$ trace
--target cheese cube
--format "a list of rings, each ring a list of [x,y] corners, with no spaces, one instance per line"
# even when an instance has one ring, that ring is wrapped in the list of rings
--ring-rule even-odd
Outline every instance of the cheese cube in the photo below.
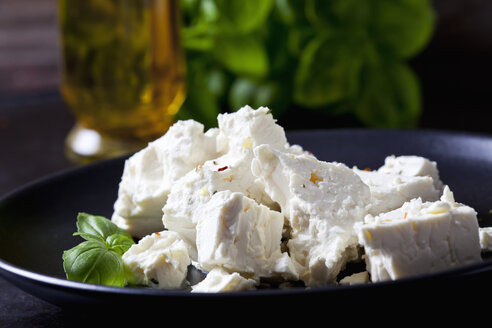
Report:
[[[277,149],[281,149],[285,147],[287,143],[284,129],[276,123],[268,108],[264,107],[260,107],[256,110],[247,105],[235,112],[219,114],[217,118],[218,122],[219,132],[217,139],[217,149],[223,153],[242,153],[246,150],[250,150],[251,154],[255,147],[262,144],[268,144]]]
[[[479,230],[480,241],[481,249],[484,252],[492,252],[492,227],[480,227]]]
[[[266,191],[273,200],[279,203],[282,212],[286,217],[291,230],[291,237],[287,244],[290,254],[296,265],[301,279],[309,286],[317,286],[335,282],[336,277],[348,261],[352,260],[353,250],[357,244],[357,237],[353,227],[355,223],[363,220],[370,197],[370,190],[353,171],[343,164],[323,162],[305,154],[299,155],[278,151],[266,145],[262,145],[254,149],[255,157],[252,164],[252,171],[255,176],[264,183]]]
[[[361,170],[354,166],[353,170],[371,190],[371,202],[367,209],[369,214],[376,215],[396,209],[402,206],[406,202],[419,197],[425,201],[433,201],[439,199],[440,191],[435,188],[433,179],[428,176],[407,176],[394,173],[385,172]]]
[[[217,129],[212,129],[204,133],[204,126],[192,120],[176,122],[161,138],[149,143],[147,147],[134,154],[126,161],[118,192],[118,197],[114,205],[114,212],[111,220],[120,227],[128,231],[134,236],[139,238],[156,231],[162,230],[162,208],[175,181],[200,164],[219,155],[216,150],[216,141]]]
[[[181,239],[177,233],[168,231],[164,231],[145,236],[136,244],[132,245],[128,251],[123,254],[122,259],[126,268],[132,275],[131,284],[138,285],[146,285],[156,288],[171,289],[183,287],[186,278],[188,265],[190,265],[191,261],[188,254],[188,247],[185,242]]]
[[[377,172],[384,173],[396,174],[409,177],[428,176],[433,179],[435,189],[441,193],[444,187],[439,175],[439,173],[436,162],[420,156],[411,155],[409,156],[398,156],[393,155],[385,157],[384,165],[379,168]]]
[[[361,272],[355,273],[349,276],[347,276],[340,280],[339,284],[342,285],[352,285],[364,283],[368,283],[370,281],[369,277],[369,273],[367,271],[363,271]]]
[[[210,271],[217,267],[222,268],[229,272],[238,272],[246,276],[254,278],[281,276],[291,279],[298,279],[293,263],[288,254],[281,252],[281,243],[284,217],[280,212],[274,211],[237,192],[223,191],[216,193],[203,208],[198,217],[196,241],[198,252],[198,266],[205,271]]]
[[[256,281],[252,279],[248,279],[243,277],[237,272],[230,273],[220,268],[215,268],[207,274],[204,280],[193,286],[191,292],[198,293],[214,293],[223,292],[242,291],[251,290],[255,289]]]
[[[217,148],[223,155],[198,166],[180,179],[174,184],[163,210],[162,222],[167,229],[179,232],[191,245],[195,245],[195,233],[197,221],[197,215],[215,192],[227,190],[239,192],[263,205],[273,208],[279,207],[265,192],[263,184],[254,177],[251,172],[251,163],[253,159],[253,148],[258,145],[267,143],[275,148],[296,152],[303,151],[299,146],[290,146],[286,140],[284,130],[275,121],[267,108],[261,107],[255,110],[247,105],[236,112],[218,115],[219,133],[217,139]],[[191,255],[196,261],[196,249]]]
[[[480,261],[481,259],[478,223],[475,210],[470,207],[455,202],[451,191],[445,186],[441,200],[433,202],[424,202],[419,198],[404,203],[401,208],[377,216],[367,215],[364,223],[355,224],[360,243],[364,246],[366,265],[373,282],[396,279],[433,272]]]
[[[263,190],[262,186],[255,182],[250,171],[250,162],[242,158],[238,158],[226,156],[214,160],[206,162],[201,166],[191,171],[181,179],[176,182],[163,209],[162,222],[167,229],[180,233],[186,241],[196,249],[196,226],[203,208],[210,200],[213,195],[218,192],[228,190],[242,193],[246,196],[256,200],[259,203],[268,204],[272,205],[274,203]],[[196,251],[193,251],[191,255],[194,260],[196,259]]]

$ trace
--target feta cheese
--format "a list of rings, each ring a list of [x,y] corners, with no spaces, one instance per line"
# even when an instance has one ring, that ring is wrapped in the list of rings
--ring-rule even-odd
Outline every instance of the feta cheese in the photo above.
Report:
[[[162,210],[174,182],[198,165],[209,159],[217,157],[216,144],[217,129],[212,129],[204,133],[204,126],[192,120],[176,122],[167,132],[164,136],[148,144],[148,146],[135,154],[125,161],[124,169],[118,192],[118,197],[114,205],[114,212],[111,220],[120,227],[128,231],[134,236],[139,238],[156,231],[162,230]]]
[[[339,281],[340,286],[341,285],[352,285],[356,284],[367,283],[371,280],[369,278],[369,274],[366,270],[361,272],[352,274],[352,275],[344,277],[344,278]]]
[[[491,252],[492,250],[492,227],[480,227],[479,230],[480,241],[481,249],[483,252]]]
[[[220,268],[215,268],[207,274],[204,280],[193,286],[191,292],[213,293],[251,290],[255,289],[256,281],[252,279],[248,279],[243,277],[237,272],[230,273]]]
[[[255,157],[252,163],[252,172],[265,186],[265,190],[273,200],[279,203],[282,213],[286,216],[291,232],[291,238],[287,244],[290,255],[295,263],[301,279],[308,286],[317,286],[335,282],[336,277],[348,261],[353,260],[352,256],[357,243],[357,237],[353,227],[355,222],[362,221],[365,214],[365,209],[370,200],[370,190],[353,171],[343,164],[323,162],[305,154],[299,155],[278,151],[266,145],[261,145],[254,149]]]
[[[209,202],[211,198],[216,192],[228,190],[242,193],[249,198],[255,199],[258,203],[273,204],[271,200],[264,192],[262,187],[257,184],[251,176],[249,162],[232,157],[227,156],[211,161],[207,161],[201,166],[191,171],[182,178],[176,182],[163,209],[162,222],[167,229],[180,233],[186,241],[196,249],[196,226],[204,206]],[[191,257],[196,260],[196,251],[192,251]]]
[[[248,149],[252,155],[253,149],[259,145],[264,144],[268,144],[277,149],[281,149],[285,147],[287,143],[284,129],[276,123],[268,108],[264,107],[260,107],[256,110],[247,105],[235,112],[219,114],[217,120],[218,120],[219,134],[217,138],[217,149],[223,153],[243,153]]]
[[[444,187],[439,175],[439,173],[436,162],[423,157],[411,155],[412,156],[398,156],[392,155],[386,157],[385,160],[384,165],[379,168],[377,172],[383,173],[387,173],[401,175],[409,177],[428,176],[433,179],[435,189],[441,193]]]
[[[284,130],[277,124],[267,109],[263,107],[255,110],[247,105],[236,112],[218,115],[218,123],[217,150],[224,155],[207,161],[175,182],[163,210],[162,222],[167,229],[179,232],[195,248],[196,224],[198,223],[197,214],[202,211],[202,206],[207,203],[215,192],[227,190],[239,192],[261,204],[274,208],[279,206],[265,193],[263,184],[251,174],[251,163],[254,157],[253,150],[257,145],[268,144],[277,149],[289,149],[294,152],[298,152],[301,148],[297,146],[291,146],[287,143]],[[196,249],[191,255],[196,261]]]
[[[259,205],[253,200],[238,192],[220,191],[215,194],[199,213],[196,236],[196,243],[198,251],[198,265],[205,271],[210,271],[219,266],[229,272],[238,272],[245,276],[254,278],[282,276],[289,279],[298,279],[293,263],[288,254],[281,252],[281,243],[284,221],[284,217],[280,212],[274,211],[263,205]]]
[[[338,283],[342,285],[394,279],[435,271],[481,260],[480,251],[492,251],[492,228],[478,228],[476,213],[472,208],[455,202],[453,194],[440,180],[436,162],[417,156],[387,156],[382,167],[373,171],[351,169],[342,163],[321,161],[298,145],[288,143],[283,128],[276,123],[268,108],[244,106],[237,111],[217,115],[218,127],[204,132],[203,125],[192,120],[178,122],[163,136],[126,160],[111,221],[141,240],[122,256],[125,267],[131,274],[131,283],[158,288],[180,288],[192,285],[191,292],[223,292],[255,289],[265,277],[284,287],[294,281],[313,287],[337,283],[337,278],[348,262],[365,259],[367,270],[343,278]]]
[[[439,199],[440,192],[435,188],[433,179],[429,176],[409,176],[386,172],[361,170],[354,166],[353,170],[371,190],[371,202],[367,209],[369,214],[376,215],[393,210],[402,206],[406,202],[419,197],[425,201],[433,201]]]
[[[191,261],[188,254],[188,247],[185,242],[181,239],[177,233],[169,231],[163,231],[145,236],[136,244],[132,245],[128,251],[123,254],[122,259],[127,270],[132,273],[133,277],[131,283],[138,285],[145,285],[157,288],[173,289],[182,287],[186,278],[188,265],[190,265]]]
[[[475,210],[470,207],[455,202],[451,190],[446,186],[440,200],[433,202],[424,202],[419,198],[404,203],[402,207],[378,216],[367,215],[363,223],[357,223],[356,228],[360,243],[364,246],[366,266],[373,282],[388,280],[393,280],[414,275],[433,272],[479,261],[481,260],[478,224]]]

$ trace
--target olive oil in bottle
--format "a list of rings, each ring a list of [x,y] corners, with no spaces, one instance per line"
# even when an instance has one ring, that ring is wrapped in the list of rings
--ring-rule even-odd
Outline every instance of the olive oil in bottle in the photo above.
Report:
[[[179,13],[176,0],[59,0],[59,20],[61,32],[62,63],[61,92],[66,103],[76,118],[76,125],[67,138],[67,155],[78,162],[110,157],[135,151],[144,146],[150,141],[164,134],[172,123],[175,115],[184,101],[186,91],[184,58],[179,40]]]

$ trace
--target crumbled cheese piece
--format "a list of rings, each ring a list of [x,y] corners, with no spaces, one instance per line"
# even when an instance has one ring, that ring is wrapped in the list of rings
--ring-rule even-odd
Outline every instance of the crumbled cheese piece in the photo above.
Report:
[[[123,254],[122,258],[125,266],[133,275],[131,283],[150,286],[156,288],[161,288],[170,289],[182,287],[186,278],[188,265],[190,265],[191,261],[188,254],[188,247],[185,242],[181,239],[177,233],[169,231],[162,231],[145,236],[136,244],[132,245],[128,251]]]
[[[197,166],[207,160],[220,156],[216,149],[216,137],[218,133],[218,129],[211,129],[204,133],[204,126],[192,120],[178,122],[171,126],[165,135],[158,139],[149,143],[147,147],[134,154],[126,161],[118,192],[118,197],[114,205],[114,212],[111,220],[120,227],[128,231],[134,236],[139,238],[155,231],[162,230],[162,208],[175,181]]]
[[[404,203],[402,207],[378,216],[367,215],[363,223],[356,223],[360,243],[364,246],[366,265],[373,281],[393,280],[414,275],[433,272],[461,265],[477,262],[481,260],[478,224],[475,210],[470,207],[455,202],[449,187],[445,186],[443,195],[439,201],[431,202],[424,202],[419,198]]]
[[[179,232],[195,250],[190,254],[195,261],[196,259],[196,226],[203,208],[210,200],[213,195],[218,192],[228,190],[242,193],[246,196],[258,201],[256,202],[274,206],[273,202],[270,198],[264,191],[262,186],[256,183],[250,172],[250,162],[243,160],[244,157],[237,158],[226,156],[214,160],[205,162],[201,167],[191,171],[182,178],[176,182],[163,209],[162,222],[167,229],[174,231]],[[227,164],[227,169],[223,170],[218,170],[223,167]]]
[[[296,155],[279,151],[265,145],[254,148],[255,158],[252,164],[252,173],[264,183],[266,191],[274,201],[278,202],[282,212],[286,217],[291,230],[290,234],[291,238],[287,244],[290,254],[296,265],[301,279],[309,286],[317,286],[332,283],[347,261],[352,260],[353,250],[357,242],[357,237],[353,228],[355,222],[362,221],[365,214],[365,209],[370,200],[370,190],[353,171],[343,164],[324,162],[306,154]]]
[[[196,243],[198,251],[198,265],[205,271],[210,271],[217,267],[223,268],[229,272],[238,272],[245,276],[256,278],[280,276],[294,280],[298,279],[293,263],[288,254],[281,252],[281,243],[284,218],[280,212],[274,211],[237,192],[222,191],[216,193],[204,207],[198,216]]]
[[[340,286],[341,285],[351,285],[358,284],[367,283],[370,281],[368,272],[367,271],[363,271],[361,272],[352,274],[352,275],[344,277],[344,278],[339,281]]]
[[[247,105],[236,112],[218,115],[218,125],[217,148],[223,155],[212,160],[207,161],[175,182],[163,210],[162,222],[167,229],[179,232],[195,249],[190,256],[196,261],[196,249],[195,242],[197,218],[197,214],[201,212],[203,205],[207,203],[215,192],[227,190],[239,192],[261,204],[274,208],[278,205],[265,193],[264,186],[251,174],[251,163],[254,157],[253,152],[254,147],[261,144],[270,144],[273,148],[284,149],[292,149],[292,151],[299,151],[299,147],[288,146],[283,128],[276,124],[268,109],[261,107],[255,110]]]
[[[479,230],[480,241],[481,249],[484,252],[492,252],[492,227],[480,227]]]
[[[242,291],[251,290],[255,289],[257,283],[255,280],[242,277],[239,273],[236,272],[230,273],[220,268],[215,268],[208,273],[204,280],[193,286],[192,287],[192,292],[210,293],[225,292]]]
[[[425,176],[430,176],[433,180],[435,189],[441,192],[444,186],[440,178],[437,163],[424,157],[411,155],[412,156],[398,156],[392,155],[386,157],[383,165],[378,170],[379,173],[385,173],[396,174],[410,177]]]
[[[361,170],[354,166],[353,170],[371,190],[371,202],[367,209],[369,214],[376,215],[393,210],[402,206],[406,202],[418,197],[425,201],[434,201],[439,199],[440,191],[435,188],[433,179],[429,176],[408,176],[392,173],[382,173],[378,171],[373,171]]]
[[[218,121],[219,133],[217,139],[217,149],[223,153],[235,153],[252,152],[255,147],[262,144],[268,144],[277,149],[282,149],[287,143],[284,129],[276,123],[268,108],[262,107],[255,110],[249,106],[244,106],[235,112],[219,114],[217,119]]]

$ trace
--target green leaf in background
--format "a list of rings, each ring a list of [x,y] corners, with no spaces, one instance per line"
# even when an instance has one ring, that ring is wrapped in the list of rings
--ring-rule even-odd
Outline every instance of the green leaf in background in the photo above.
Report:
[[[290,29],[288,32],[288,38],[285,46],[290,54],[299,59],[303,51],[307,45],[317,34],[311,27],[307,26],[308,27],[301,27],[297,29]]]
[[[303,25],[307,25],[308,23],[307,19],[305,15],[305,0],[276,0],[276,7],[279,17],[283,20],[286,25],[290,26],[295,25],[299,26]]]
[[[306,15],[311,23],[315,26],[329,28],[338,28],[342,27],[348,29],[365,28],[367,24],[370,10],[370,0],[306,0]]]
[[[219,100],[219,92],[224,92],[219,84],[225,84],[225,82],[217,82],[221,77],[220,71],[215,68],[211,68],[206,61],[190,57],[188,60],[188,67],[187,71],[188,77],[188,88],[193,91],[189,93],[183,105],[177,114],[176,119],[186,120],[187,119],[194,119],[202,123],[208,129],[217,126],[217,116],[221,111]]]
[[[370,17],[370,33],[382,50],[396,57],[403,58],[409,58],[417,54],[427,44],[431,37],[433,32],[436,19],[429,0],[372,0],[372,9]]]
[[[364,67],[362,77],[362,90],[356,106],[356,114],[361,121],[368,126],[380,128],[397,127],[409,128],[415,126],[420,114],[421,108],[420,89],[418,80],[414,73],[406,64],[396,61],[386,61],[383,63],[378,63],[368,64]]]
[[[190,59],[189,68],[193,73],[188,75],[189,94],[182,111],[178,116],[213,122],[217,113],[225,111],[234,111],[245,105],[256,107],[267,106],[278,116],[290,110],[314,109],[332,117],[343,113],[351,116],[367,127],[415,127],[421,111],[421,99],[419,82],[406,61],[420,52],[429,41],[435,26],[436,15],[429,0],[181,0],[184,4],[184,43]]]
[[[360,82],[359,79],[359,73],[362,66],[362,60],[357,51],[347,40],[342,37],[332,37],[330,38],[316,38],[309,43],[302,54],[295,78],[294,85],[294,99],[299,105],[310,107],[319,107],[332,104],[351,99],[357,94]]]
[[[229,95],[229,103],[231,108],[239,108],[247,104],[254,108],[257,108],[261,106],[269,107],[271,110],[274,117],[280,117],[287,108],[290,103],[290,99],[284,95],[291,93],[286,89],[289,85],[280,82],[270,81],[263,83],[242,78],[238,78],[232,83]]]
[[[274,0],[215,0],[218,12],[219,12],[218,23],[219,28],[225,33],[233,32],[248,33],[263,25],[265,21],[269,16],[274,4]]]
[[[233,73],[238,75],[256,77],[262,77],[268,74],[269,64],[265,46],[261,40],[251,35],[238,35],[236,36],[225,36],[217,37],[212,52],[217,61]]]

